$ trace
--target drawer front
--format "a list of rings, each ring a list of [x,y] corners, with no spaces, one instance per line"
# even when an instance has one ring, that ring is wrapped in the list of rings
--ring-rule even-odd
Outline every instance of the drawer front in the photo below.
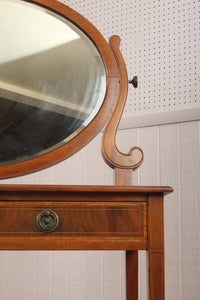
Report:
[[[84,237],[106,237],[110,238],[131,237],[137,237],[138,240],[147,240],[147,207],[145,202],[135,203],[97,203],[85,202],[80,203],[48,202],[0,202],[0,236],[39,236]],[[59,220],[56,228],[49,232],[43,232],[38,224],[38,216],[44,216],[48,211],[53,211]]]

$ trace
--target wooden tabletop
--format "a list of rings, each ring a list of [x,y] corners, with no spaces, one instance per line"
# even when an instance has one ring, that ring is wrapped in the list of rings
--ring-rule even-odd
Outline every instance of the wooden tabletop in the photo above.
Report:
[[[0,192],[3,191],[33,191],[37,192],[38,191],[43,192],[41,191],[62,192],[74,192],[72,191],[81,192],[100,192],[98,193],[105,192],[119,192],[128,193],[132,192],[139,193],[169,193],[174,192],[172,188],[168,186],[113,186],[103,185],[99,186],[95,185],[32,185],[12,184],[4,184],[0,185]]]

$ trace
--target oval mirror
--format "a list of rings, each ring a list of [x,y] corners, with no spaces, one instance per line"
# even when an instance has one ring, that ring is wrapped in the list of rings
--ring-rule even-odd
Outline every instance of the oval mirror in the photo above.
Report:
[[[104,125],[111,111],[117,88],[117,67],[112,52],[107,43],[94,26],[81,16],[65,5],[56,1],[51,1],[51,6],[46,7],[45,1],[41,0],[32,2],[19,0],[0,0],[0,36],[1,40],[0,55],[0,177],[14,176],[30,172],[53,164],[72,154],[86,144]]]

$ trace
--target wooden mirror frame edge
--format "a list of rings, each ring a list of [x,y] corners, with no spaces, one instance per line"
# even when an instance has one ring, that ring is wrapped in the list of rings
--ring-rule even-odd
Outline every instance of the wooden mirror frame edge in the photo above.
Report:
[[[98,30],[86,19],[77,12],[64,4],[55,0],[45,0],[36,0],[32,1],[28,0],[22,0],[24,1],[42,6],[62,16],[80,28],[91,40],[95,45],[103,60],[107,74],[107,88],[105,97],[102,106],[95,117],[86,128],[81,131],[77,136],[62,146],[41,156],[20,162],[3,165],[0,166],[0,179],[13,177],[30,173],[49,167],[61,161],[75,153],[87,144],[103,127],[105,125],[114,109],[114,105],[117,99],[119,87],[119,77],[117,64],[110,46]]]

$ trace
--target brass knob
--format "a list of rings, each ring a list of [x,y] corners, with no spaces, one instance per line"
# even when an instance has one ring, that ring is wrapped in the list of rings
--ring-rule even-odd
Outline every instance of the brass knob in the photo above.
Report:
[[[36,224],[39,230],[45,232],[51,232],[55,230],[59,223],[59,218],[57,214],[54,211],[50,210],[42,210],[36,217]]]

